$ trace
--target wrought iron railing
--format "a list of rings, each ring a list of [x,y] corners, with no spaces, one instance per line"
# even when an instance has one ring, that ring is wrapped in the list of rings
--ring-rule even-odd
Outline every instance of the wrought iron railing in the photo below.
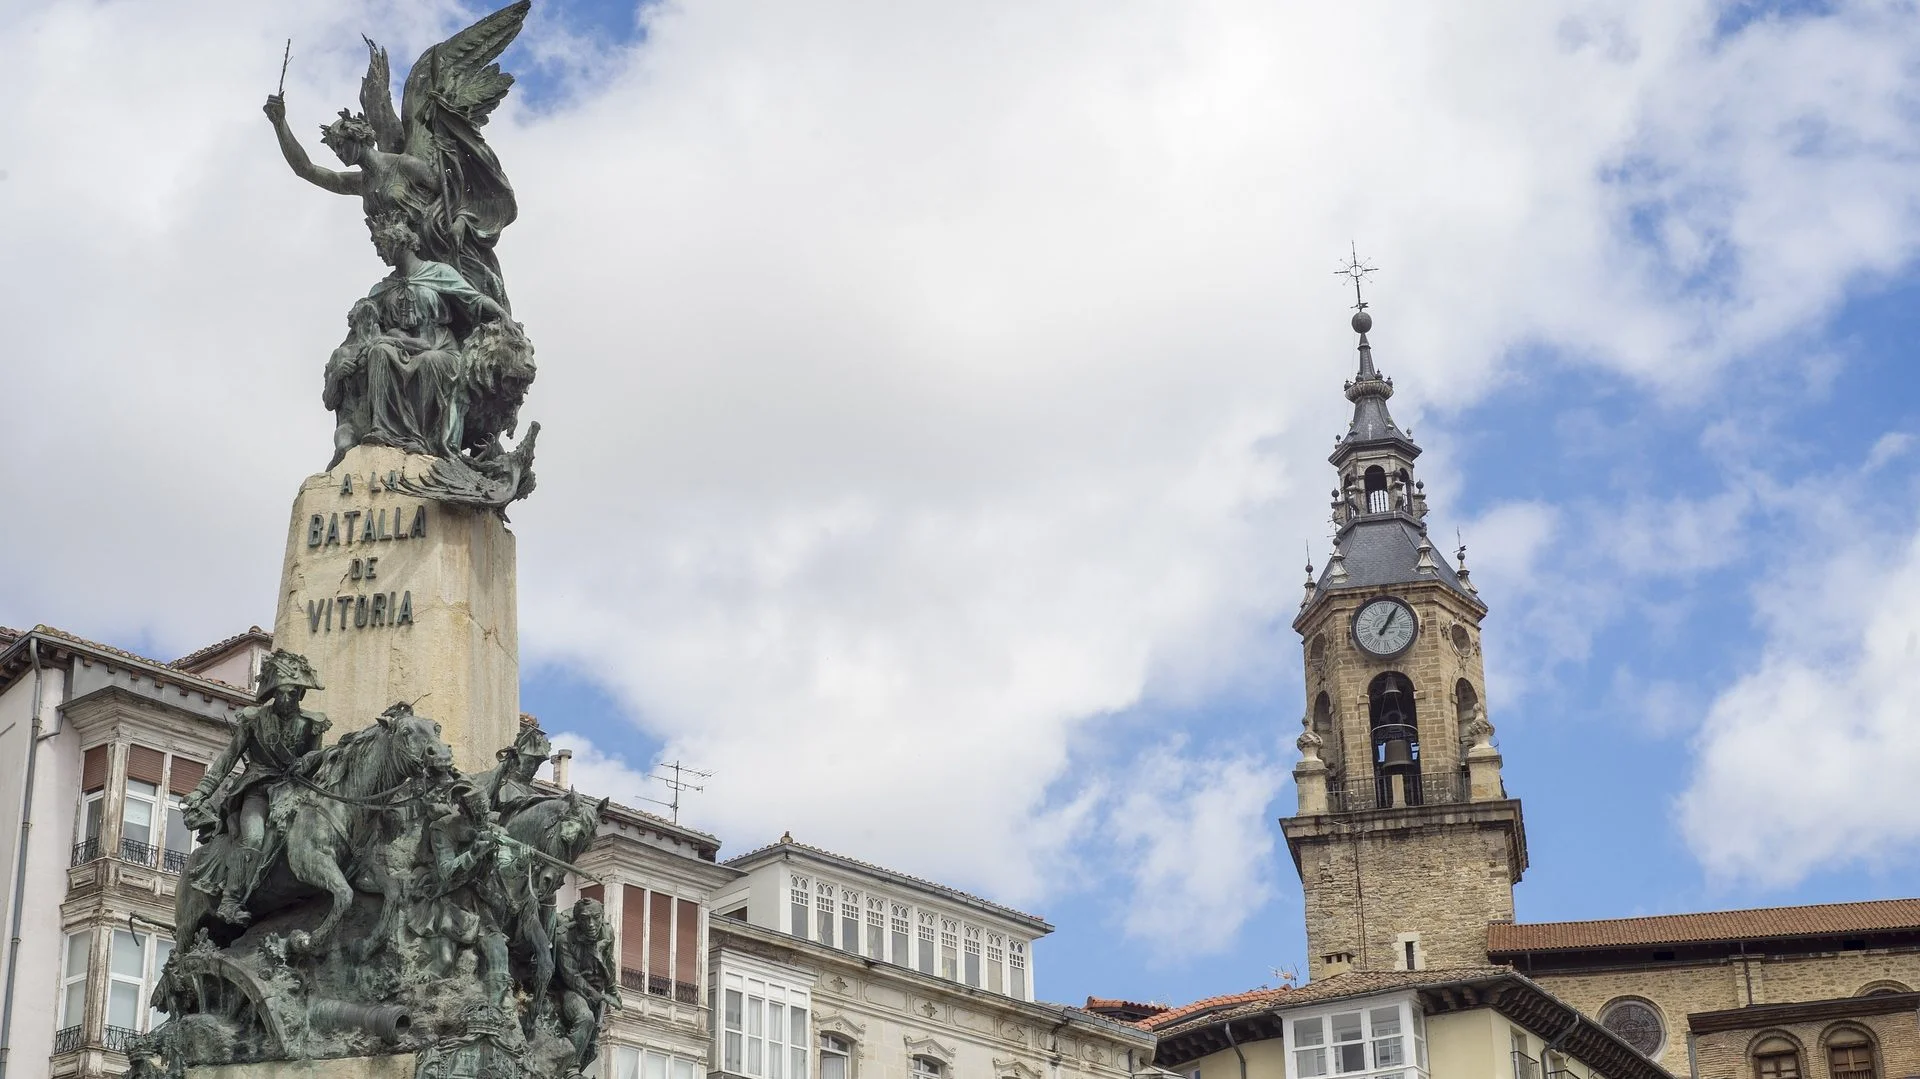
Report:
[[[70,867],[76,867],[97,860],[101,857],[101,844],[98,836],[93,836],[73,845],[71,854]]]
[[[1523,1053],[1516,1050],[1512,1053],[1513,1061],[1513,1070],[1515,1079],[1541,1079],[1539,1062]]]
[[[168,848],[163,851],[161,867],[164,871],[177,874],[184,871],[190,852]]]
[[[155,866],[158,862],[159,848],[153,845],[128,838],[123,838],[120,843],[119,856],[121,860],[149,867]]]
[[[1404,779],[1404,798],[1396,788],[1393,774],[1378,774],[1356,783],[1329,787],[1329,809],[1334,812],[1345,812],[1410,805],[1451,803],[1466,801],[1466,787],[1459,772],[1437,771],[1399,773]]]
[[[670,998],[680,1003],[697,1005],[699,1001],[698,985],[694,983],[679,981],[659,975],[650,975],[638,969],[622,968],[620,974],[622,988],[647,995]]]
[[[140,1036],[140,1032],[134,1029],[109,1025],[105,1028],[104,1047],[109,1051],[125,1053],[129,1041]]]
[[[55,1034],[52,1055],[59,1055],[78,1051],[84,1045],[83,1028],[80,1024],[58,1029]]]

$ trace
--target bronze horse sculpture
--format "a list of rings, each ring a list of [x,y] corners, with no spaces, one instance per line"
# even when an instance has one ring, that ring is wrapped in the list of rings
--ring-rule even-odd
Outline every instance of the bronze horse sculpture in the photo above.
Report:
[[[310,932],[295,935],[300,949],[321,950],[351,905],[356,890],[382,895],[381,927],[361,942],[364,949],[377,949],[391,932],[393,890],[379,854],[413,816],[411,791],[417,784],[453,774],[452,751],[440,737],[440,726],[399,703],[380,716],[375,725],[346,735],[335,745],[309,754],[273,795],[270,816],[275,843],[266,853],[271,867],[245,905],[251,915],[277,910],[296,900],[322,894],[330,900],[326,915]],[[189,942],[204,928],[220,943],[235,938],[241,931],[216,917],[214,896],[183,881],[176,903],[176,939]],[[185,875],[187,881],[201,881],[218,868],[213,863],[231,853],[233,838],[223,833],[193,851]]]

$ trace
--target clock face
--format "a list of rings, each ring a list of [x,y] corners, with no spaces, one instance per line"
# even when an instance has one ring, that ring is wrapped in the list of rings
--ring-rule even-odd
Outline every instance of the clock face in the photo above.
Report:
[[[1417,621],[1412,609],[1399,599],[1381,598],[1368,602],[1356,614],[1353,621],[1353,635],[1356,643],[1368,653],[1383,658],[1395,656],[1406,650],[1411,644],[1417,631]]]

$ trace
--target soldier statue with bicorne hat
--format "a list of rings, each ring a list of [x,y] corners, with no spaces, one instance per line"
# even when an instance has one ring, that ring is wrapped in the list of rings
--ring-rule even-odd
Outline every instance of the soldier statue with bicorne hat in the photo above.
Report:
[[[228,745],[183,803],[185,820],[206,842],[223,831],[231,844],[232,857],[208,860],[191,883],[209,896],[219,895],[217,918],[241,926],[250,919],[244,908],[268,862],[267,823],[271,802],[304,757],[320,748],[322,736],[331,725],[325,714],[300,707],[306,691],[323,688],[306,657],[278,648],[264,660],[255,704],[236,711],[234,733]],[[244,762],[244,770],[236,776],[233,770]]]

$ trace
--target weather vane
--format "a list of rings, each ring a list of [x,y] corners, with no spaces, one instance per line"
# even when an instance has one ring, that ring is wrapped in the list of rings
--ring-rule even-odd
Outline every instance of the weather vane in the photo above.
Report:
[[[1337,275],[1351,278],[1355,291],[1356,299],[1355,310],[1363,311],[1368,307],[1361,295],[1361,285],[1366,276],[1375,271],[1376,267],[1366,264],[1359,260],[1354,245],[1350,242],[1350,261],[1335,271]]]

